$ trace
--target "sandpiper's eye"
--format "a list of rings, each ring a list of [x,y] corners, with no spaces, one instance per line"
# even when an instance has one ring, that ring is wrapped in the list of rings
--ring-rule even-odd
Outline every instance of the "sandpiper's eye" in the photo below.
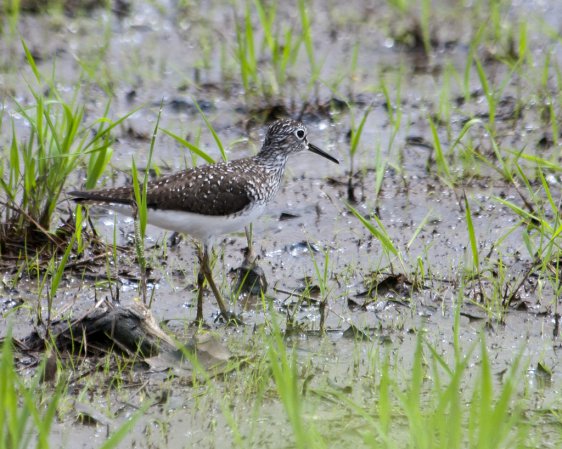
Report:
[[[300,129],[295,132],[296,137],[301,140],[304,139],[305,135],[305,134],[304,130]]]

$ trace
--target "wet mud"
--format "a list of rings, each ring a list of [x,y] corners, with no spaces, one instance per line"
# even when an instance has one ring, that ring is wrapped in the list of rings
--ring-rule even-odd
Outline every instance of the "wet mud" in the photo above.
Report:
[[[217,241],[214,273],[222,291],[230,297],[232,310],[241,315],[245,326],[229,327],[217,320],[218,310],[211,291],[205,291],[204,317],[213,335],[221,341],[217,350],[251,358],[258,342],[254,330],[275,321],[287,331],[287,339],[314,369],[310,389],[328,382],[361,398],[360,390],[349,383],[351,365],[367,372],[370,352],[390,353],[406,373],[420,333],[449,361],[453,356],[453,321],[459,312],[462,348],[472,347],[484,333],[495,373],[505,372],[520,353],[530,366],[525,381],[541,403],[551,403],[562,385],[561,370],[553,369],[544,383],[539,366],[558,366],[560,335],[557,291],[535,270],[539,261],[528,253],[525,242],[532,226],[503,201],[512,202],[532,214],[529,192],[504,178],[487,131],[477,127],[469,133],[479,156],[452,164],[457,183],[445,182],[438,169],[428,117],[433,117],[439,135],[449,147],[470,119],[489,119],[486,97],[474,68],[470,78],[470,98],[464,95],[459,81],[447,81],[447,63],[462,71],[469,50],[470,21],[448,22],[445,18],[456,13],[450,2],[443,2],[442,23],[431,32],[431,57],[426,53],[415,20],[392,21],[392,10],[383,2],[352,1],[353,6],[311,4],[315,50],[322,63],[322,84],[311,90],[305,49],[300,51],[290,88],[272,96],[247,99],[232,67],[221,61],[220,44],[233,39],[237,6],[214,1],[179,9],[175,2],[137,2],[118,15],[111,6],[57,16],[25,11],[20,19],[24,37],[42,71],[56,66],[57,80],[69,93],[78,82],[87,122],[102,116],[108,100],[113,119],[139,108],[116,132],[111,170],[101,179],[104,186],[118,186],[130,182],[131,157],[141,168],[146,163],[151,136],[161,103],[161,127],[194,141],[217,160],[221,156],[194,103],[204,111],[233,159],[256,153],[262,142],[266,121],[288,115],[306,122],[309,140],[341,160],[339,167],[311,155],[298,155],[289,161],[285,182],[275,202],[253,228],[256,259],[266,281],[264,297],[240,291],[238,280],[247,242],[243,231]],[[76,414],[90,416],[85,424],[70,413],[56,426],[52,441],[67,447],[98,447],[116,422],[124,422],[136,410],[129,404],[145,394],[156,399],[164,387],[166,396],[139,421],[143,438],[131,433],[121,447],[187,447],[227,447],[234,441],[219,403],[179,375],[170,381],[161,365],[148,366],[131,373],[126,394],[118,393],[111,400],[96,390],[96,406],[110,410],[114,422],[95,417],[95,411],[76,407]],[[103,246],[95,246],[81,259],[71,260],[52,305],[58,318],[78,317],[104,297],[127,305],[137,300],[140,274],[134,250],[134,221],[92,207],[90,220]],[[185,343],[191,336],[196,310],[197,258],[193,242],[186,235],[172,242],[170,234],[149,225],[146,242],[151,313],[170,335]],[[560,148],[538,100],[526,94],[528,80],[523,76],[506,84],[499,97],[495,119],[501,146],[559,162]],[[37,298],[37,283],[31,272],[18,270],[16,261],[4,256],[0,335],[5,335],[9,326],[16,338],[23,339],[35,330],[37,306],[47,313],[44,297]],[[25,81],[31,74],[16,41],[4,44],[2,93],[4,114],[13,118],[15,131],[24,137],[28,131],[15,103],[30,104],[32,99]],[[159,133],[153,159],[164,174],[204,161],[195,159],[171,137]],[[282,404],[272,401],[260,417],[261,437],[269,447],[286,447]],[[508,13],[522,17],[537,5],[536,20],[560,28],[562,12],[557,2],[513,2]],[[343,416],[317,397],[313,402],[321,429],[332,433]],[[471,279],[473,256],[466,223],[468,201],[484,272]],[[401,257],[389,252],[350,209],[372,224],[378,218]],[[439,124],[437,91],[450,82],[451,121]],[[494,59],[497,48],[487,48],[486,68],[498,84],[510,71]],[[371,108],[353,162],[349,152],[352,131],[367,108]],[[243,382],[244,370],[217,378],[215,394],[230,394],[229,383]],[[238,417],[255,413],[237,390],[232,403]],[[546,179],[560,204],[560,174],[553,170]],[[63,198],[57,211],[59,223],[69,218],[74,207]],[[500,286],[501,307],[489,308],[485,300]],[[361,44],[354,73],[345,72],[357,41]],[[2,147],[10,145],[11,122],[2,120]],[[295,21],[294,11],[280,5],[280,21]],[[77,172],[67,189],[81,188],[85,173]],[[240,433],[253,432],[250,422],[240,424]],[[531,44],[540,50],[539,36],[531,33]],[[381,92],[381,79],[388,83],[389,98]],[[544,199],[539,182],[531,189]],[[551,58],[560,59],[559,47]]]

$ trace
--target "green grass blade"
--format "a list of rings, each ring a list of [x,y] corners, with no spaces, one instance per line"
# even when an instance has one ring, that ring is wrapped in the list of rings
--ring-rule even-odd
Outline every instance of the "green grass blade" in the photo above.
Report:
[[[472,255],[473,265],[474,270],[479,271],[480,264],[479,263],[479,256],[476,236],[473,224],[470,206],[467,197],[465,193],[464,197],[465,209],[465,213],[467,225],[467,229],[469,238]]]
[[[87,189],[93,189],[102,175],[110,161],[113,155],[113,151],[108,142],[108,145],[100,148],[95,152],[91,153],[87,168],[87,173],[85,187]]]
[[[69,243],[66,248],[62,258],[58,265],[56,272],[51,281],[50,293],[50,297],[53,298],[56,294],[59,285],[63,275],[66,265],[72,251],[76,238],[76,234],[73,234]]]
[[[477,73],[488,104],[489,124],[491,130],[493,130],[495,126],[495,121],[496,103],[495,99],[494,94],[490,86],[485,72],[478,58],[475,58],[474,60],[476,67]]]
[[[409,249],[425,226],[428,222],[433,212],[431,209],[424,217],[416,228],[406,246]]]
[[[493,196],[492,198],[502,204],[510,208],[514,212],[522,218],[528,223],[532,223],[533,222],[537,223],[541,223],[547,226],[547,230],[550,227],[546,221],[542,220],[538,216],[527,211],[513,203],[502,198]]]
[[[312,74],[316,72],[317,68],[316,60],[314,50],[314,45],[312,39],[312,34],[311,29],[310,18],[307,9],[308,2],[305,0],[298,0],[299,15],[301,20],[302,34]]]
[[[383,229],[381,230],[378,229],[360,213],[350,205],[347,206],[351,211],[369,231],[370,233],[380,241],[384,248],[386,250],[396,256],[399,256],[399,252],[392,242],[381,223],[376,217],[374,217],[378,225]]]
[[[24,50],[27,61],[33,72],[35,77],[38,82],[41,82],[41,76],[36,64],[35,60],[33,56],[29,50],[23,38],[21,38],[21,42]]]
[[[372,109],[372,105],[369,106],[365,111],[357,129],[352,130],[351,140],[350,147],[350,154],[352,158],[357,150],[362,133],[365,123]]]
[[[171,137],[179,143],[190,150],[190,151],[203,159],[210,164],[214,164],[215,160],[205,152],[195,145],[191,144],[191,143],[175,134],[167,129],[161,128],[161,131]]]
[[[100,447],[100,449],[112,449],[117,448],[119,444],[126,436],[130,434],[135,425],[140,418],[145,415],[146,411],[153,405],[150,401],[148,401],[144,404],[114,432],[111,435]]]
[[[218,135],[214,129],[212,125],[205,114],[200,107],[197,101],[193,100],[196,107],[204,121],[207,127],[211,133],[220,151],[223,161],[227,161],[227,157],[225,149]]]
[[[448,163],[444,155],[441,144],[437,129],[433,121],[429,116],[428,120],[430,127],[434,143],[434,147],[436,155],[435,159],[438,167],[447,180],[451,180],[451,174]]]

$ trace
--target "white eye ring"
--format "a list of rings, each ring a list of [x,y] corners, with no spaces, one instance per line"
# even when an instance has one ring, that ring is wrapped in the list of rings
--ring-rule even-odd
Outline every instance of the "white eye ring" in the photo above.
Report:
[[[296,137],[301,140],[304,139],[305,135],[305,134],[304,130],[300,129],[296,131],[295,134]]]

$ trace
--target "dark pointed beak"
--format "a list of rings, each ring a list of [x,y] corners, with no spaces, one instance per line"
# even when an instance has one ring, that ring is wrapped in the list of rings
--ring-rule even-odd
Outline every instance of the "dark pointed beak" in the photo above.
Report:
[[[309,143],[308,146],[309,151],[310,151],[319,155],[337,164],[339,164],[338,160],[311,143]]]

